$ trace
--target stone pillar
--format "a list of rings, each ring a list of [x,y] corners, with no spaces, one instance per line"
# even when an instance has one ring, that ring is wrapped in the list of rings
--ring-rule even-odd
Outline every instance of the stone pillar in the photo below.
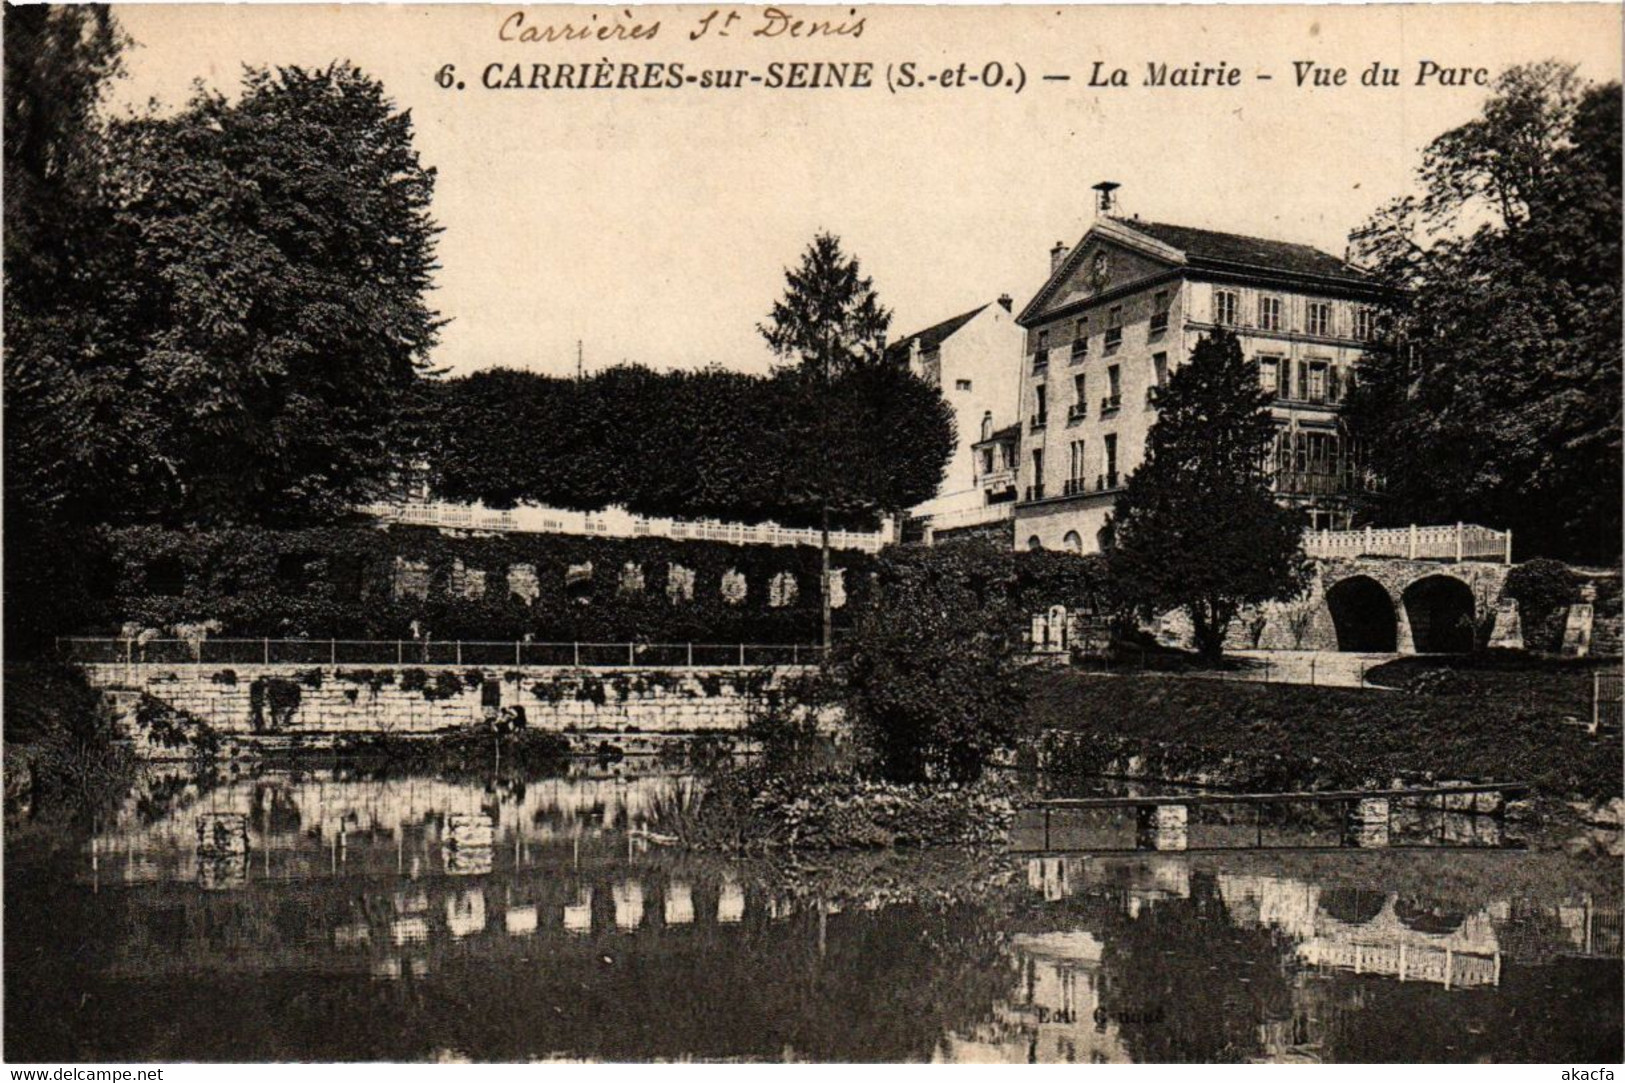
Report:
[[[1416,650],[1413,633],[1401,592],[1400,596],[1396,597],[1394,601],[1396,624],[1396,639],[1395,650],[1401,654],[1415,654]]]
[[[1343,841],[1344,846],[1358,848],[1387,848],[1390,843],[1390,804],[1387,798],[1365,798],[1349,804],[1344,824]]]
[[[1161,851],[1184,851],[1188,845],[1188,805],[1172,805],[1140,806],[1137,810],[1137,848]]]

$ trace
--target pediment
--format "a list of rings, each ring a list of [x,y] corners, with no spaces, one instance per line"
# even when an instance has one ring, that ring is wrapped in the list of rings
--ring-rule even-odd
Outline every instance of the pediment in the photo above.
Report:
[[[1023,324],[1041,322],[1047,315],[1107,292],[1114,292],[1140,281],[1161,276],[1184,263],[1183,253],[1109,221],[1092,226],[1020,317]]]

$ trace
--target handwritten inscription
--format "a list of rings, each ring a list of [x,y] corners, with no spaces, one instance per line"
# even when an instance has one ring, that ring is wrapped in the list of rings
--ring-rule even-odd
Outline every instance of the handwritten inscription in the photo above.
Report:
[[[735,9],[712,9],[685,33],[687,40],[696,41],[705,38],[817,39],[862,37],[867,21],[852,8],[840,19],[808,19],[776,7],[769,7],[746,15]],[[659,38],[662,27],[660,20],[640,21],[625,9],[606,18],[591,12],[586,17],[555,23],[531,23],[523,11],[513,11],[504,17],[498,26],[497,40],[506,43],[539,44],[558,42],[583,42],[653,41]]]

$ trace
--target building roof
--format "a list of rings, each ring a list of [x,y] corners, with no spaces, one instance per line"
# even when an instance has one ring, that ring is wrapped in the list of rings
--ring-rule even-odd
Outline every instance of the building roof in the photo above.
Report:
[[[1380,292],[1381,287],[1363,271],[1342,259],[1308,245],[1111,215],[1096,222],[1068,252],[1043,285],[1017,317],[1016,324],[1026,327],[1041,316],[1054,315],[1047,307],[1057,290],[1070,279],[1083,256],[1089,240],[1098,230],[1103,239],[1133,246],[1136,237],[1154,256],[1181,270],[1273,280],[1288,285],[1303,284],[1306,278],[1320,285],[1367,294]]]
[[[994,431],[986,438],[975,442],[976,445],[1003,442],[1015,442],[1019,438],[1021,430],[1021,424],[1016,422]]]
[[[1307,245],[1163,223],[1146,222],[1133,219],[1114,218],[1115,223],[1183,251],[1191,265],[1216,264],[1237,265],[1265,270],[1343,279],[1352,283],[1367,284],[1367,275],[1340,258]]]
[[[917,340],[921,351],[927,351],[935,348],[988,307],[986,303],[975,309],[943,321],[898,341],[888,347],[888,355],[906,355]]]

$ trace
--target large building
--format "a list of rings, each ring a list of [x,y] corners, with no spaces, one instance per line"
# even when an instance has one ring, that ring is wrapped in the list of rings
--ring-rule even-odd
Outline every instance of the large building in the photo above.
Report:
[[[1377,289],[1360,270],[1345,260],[1308,246],[1110,215],[1111,185],[1101,185],[1102,213],[1075,246],[1052,249],[1050,278],[1017,318],[1027,337],[1022,361],[1014,543],[1019,547],[1095,552],[1108,542],[1104,529],[1117,493],[1143,457],[1148,430],[1156,418],[1155,390],[1189,354],[1200,337],[1220,326],[1236,331],[1247,356],[1256,359],[1262,384],[1276,393],[1272,409],[1279,429],[1272,460],[1274,486],[1282,499],[1304,506],[1315,529],[1347,526],[1347,497],[1361,481],[1353,449],[1338,414],[1365,344],[1371,338]]]
[[[958,437],[935,498],[911,510],[930,529],[966,526],[1008,517],[1009,508],[985,510],[989,502],[981,481],[983,472],[976,445],[993,432],[1015,424],[1020,386],[1018,362],[1025,337],[1013,317],[1011,297],[1006,296],[905,337],[889,347],[890,356],[907,362],[913,371],[938,388],[953,411]]]

